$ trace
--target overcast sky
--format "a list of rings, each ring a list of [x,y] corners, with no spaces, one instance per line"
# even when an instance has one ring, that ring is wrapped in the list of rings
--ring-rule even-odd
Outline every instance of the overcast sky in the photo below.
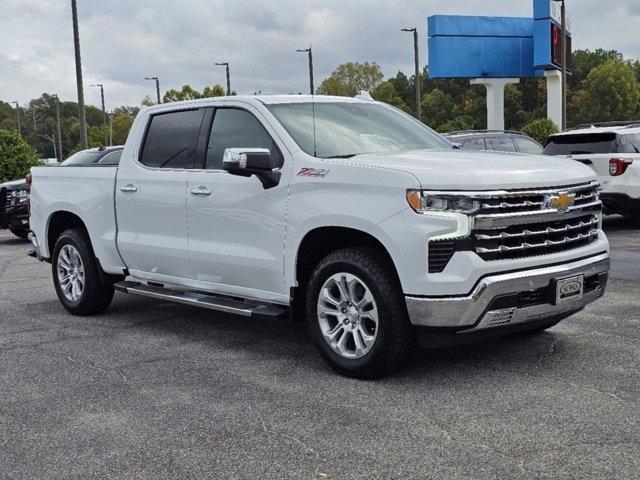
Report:
[[[380,64],[386,76],[394,76],[400,68],[408,74],[413,70],[412,37],[399,31],[401,27],[418,25],[421,37],[421,64],[426,65],[426,17],[436,14],[532,16],[532,0],[221,0],[78,0],[80,31],[86,103],[99,105],[99,89],[88,87],[93,83],[104,83],[107,109],[123,104],[138,105],[146,94],[154,95],[153,83],[144,80],[145,76],[159,75],[162,91],[188,83],[199,89],[212,84],[225,82],[223,67],[213,67],[213,61],[230,61],[232,88],[240,94],[308,92],[307,58],[294,50],[313,44],[317,85],[340,64],[347,61],[374,61]],[[71,11],[69,0],[0,0],[0,100],[25,102],[45,92],[58,93],[64,100],[76,100]],[[617,49],[627,57],[640,58],[640,0],[566,0],[573,20],[574,48],[594,48]]]

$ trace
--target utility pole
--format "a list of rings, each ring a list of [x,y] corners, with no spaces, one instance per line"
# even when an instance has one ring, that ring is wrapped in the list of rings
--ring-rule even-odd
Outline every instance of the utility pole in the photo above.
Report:
[[[299,52],[304,53],[308,53],[309,71],[310,91],[311,95],[314,95],[314,91],[315,91],[314,87],[313,70],[313,60],[312,47],[310,44],[310,47],[306,49],[298,49],[295,51]]]
[[[35,105],[32,109],[32,114],[34,129],[34,134],[37,134],[37,123],[36,116]]]
[[[159,78],[156,76],[152,77],[145,77],[145,80],[151,80],[155,81],[157,98],[157,103],[160,104],[162,103],[160,95]]]
[[[15,104],[16,108],[16,115],[17,127],[19,135],[22,136],[21,129],[21,121],[20,116],[19,105],[17,101],[14,101],[13,104]]]
[[[227,62],[216,62],[215,65],[220,66],[224,66],[226,67],[226,71],[227,91],[227,96],[231,96],[230,72],[229,63]]]
[[[80,46],[79,32],[78,23],[77,4],[76,0],[71,0],[73,24],[75,58],[78,103],[78,112],[80,131],[80,135],[81,147],[83,150],[88,148],[86,121],[84,99]]]
[[[55,105],[56,113],[57,135],[58,147],[58,152],[59,156],[58,158],[59,162],[62,162],[63,158],[62,144],[61,133],[60,108],[60,103],[58,95],[54,95],[56,101]]]
[[[421,104],[420,81],[420,73],[419,54],[419,50],[418,33],[417,28],[403,28],[402,31],[405,32],[412,32],[414,39],[414,50],[415,72],[415,90],[416,112],[416,118],[421,121]]]
[[[102,118],[103,129],[104,137],[104,145],[106,146],[108,143],[108,136],[106,120],[106,113],[105,106],[104,89],[103,84],[93,84],[92,87],[99,87],[100,89],[101,94]]]
[[[113,116],[110,112],[109,117],[109,146],[112,146],[113,144]]]

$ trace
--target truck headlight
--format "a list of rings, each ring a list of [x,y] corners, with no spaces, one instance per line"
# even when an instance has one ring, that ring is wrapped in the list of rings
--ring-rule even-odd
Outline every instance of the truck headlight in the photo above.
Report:
[[[472,198],[464,196],[458,196],[454,194],[433,194],[427,191],[417,190],[407,190],[406,198],[413,210],[422,214],[429,212],[450,212],[461,213],[467,215],[471,215],[480,211],[480,202]]]
[[[26,203],[29,197],[29,190],[25,189],[18,189],[20,190],[15,190],[11,192],[10,196],[12,201],[10,202],[14,205],[16,205]]]

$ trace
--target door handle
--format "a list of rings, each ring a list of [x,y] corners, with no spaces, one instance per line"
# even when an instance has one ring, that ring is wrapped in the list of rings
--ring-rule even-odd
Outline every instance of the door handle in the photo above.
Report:
[[[128,184],[126,185],[121,187],[121,191],[124,192],[137,192],[139,188],[132,184]]]
[[[191,189],[191,194],[194,195],[200,195],[207,196],[212,194],[212,190],[206,187],[202,186],[199,187]]]

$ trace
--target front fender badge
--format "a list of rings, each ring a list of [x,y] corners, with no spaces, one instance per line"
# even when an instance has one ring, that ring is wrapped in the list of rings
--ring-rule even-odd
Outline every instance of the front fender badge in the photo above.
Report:
[[[308,167],[302,167],[297,174],[297,176],[320,177],[326,177],[330,170],[328,169],[319,169]]]

